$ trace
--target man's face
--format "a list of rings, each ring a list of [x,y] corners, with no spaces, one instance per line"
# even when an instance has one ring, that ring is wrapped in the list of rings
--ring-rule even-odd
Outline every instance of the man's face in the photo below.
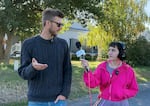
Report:
[[[63,25],[62,22],[62,18],[56,17],[53,18],[53,19],[49,21],[50,23],[49,24],[49,28],[48,29],[50,34],[54,36],[56,36],[60,30],[61,30]]]

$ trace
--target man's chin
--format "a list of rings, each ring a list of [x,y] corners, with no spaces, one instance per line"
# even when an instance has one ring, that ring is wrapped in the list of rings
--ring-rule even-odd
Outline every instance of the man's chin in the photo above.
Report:
[[[58,35],[56,34],[51,35],[54,37],[55,37]]]

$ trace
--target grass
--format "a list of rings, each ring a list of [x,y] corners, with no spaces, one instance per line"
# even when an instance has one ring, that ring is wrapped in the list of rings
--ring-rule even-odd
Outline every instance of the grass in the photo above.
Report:
[[[138,67],[134,67],[134,71],[135,70],[138,83],[141,83],[150,82],[150,76],[149,78],[150,72],[150,65],[149,67],[147,66],[136,66]]]
[[[5,104],[0,104],[0,106],[27,106],[27,101],[19,101],[21,102],[17,102]]]
[[[19,94],[23,92],[26,92],[27,89],[26,84],[27,86],[26,81],[22,80],[18,75],[16,71],[15,73],[12,66],[6,66],[1,64],[0,67],[0,90],[3,86],[4,89],[10,88],[12,89],[16,89],[16,87],[18,91],[16,92]],[[69,99],[71,100],[84,96],[88,94],[88,90],[85,86],[82,80],[83,69],[79,61],[72,61],[73,68],[72,83],[71,93]],[[150,82],[150,76],[149,78],[150,72],[150,67],[142,66],[137,66],[139,67],[134,67],[136,74],[138,83],[141,83]],[[22,101],[18,99],[15,99],[16,102],[4,104],[0,104],[0,106],[27,106],[27,101],[25,100]],[[93,71],[95,68],[99,63],[100,62],[98,62],[89,62],[90,67]],[[98,93],[98,88],[94,89],[92,89],[92,93]],[[4,91],[3,93],[5,93]]]

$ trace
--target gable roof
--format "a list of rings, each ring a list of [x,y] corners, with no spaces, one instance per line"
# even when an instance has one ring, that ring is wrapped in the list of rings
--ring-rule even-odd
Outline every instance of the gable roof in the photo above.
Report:
[[[74,22],[70,27],[69,29],[71,30],[75,30],[88,31],[88,29],[83,27],[80,23]]]
[[[140,34],[140,36],[144,36],[147,40],[148,41],[150,41],[150,31],[148,30],[145,31]]]

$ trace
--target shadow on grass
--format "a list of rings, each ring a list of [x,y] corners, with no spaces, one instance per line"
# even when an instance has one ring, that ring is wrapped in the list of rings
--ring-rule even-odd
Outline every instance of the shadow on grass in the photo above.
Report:
[[[139,84],[140,83],[150,82],[150,76],[149,78],[150,72],[150,67],[148,66],[136,66],[135,68],[134,66],[135,73],[136,71],[136,76]]]

